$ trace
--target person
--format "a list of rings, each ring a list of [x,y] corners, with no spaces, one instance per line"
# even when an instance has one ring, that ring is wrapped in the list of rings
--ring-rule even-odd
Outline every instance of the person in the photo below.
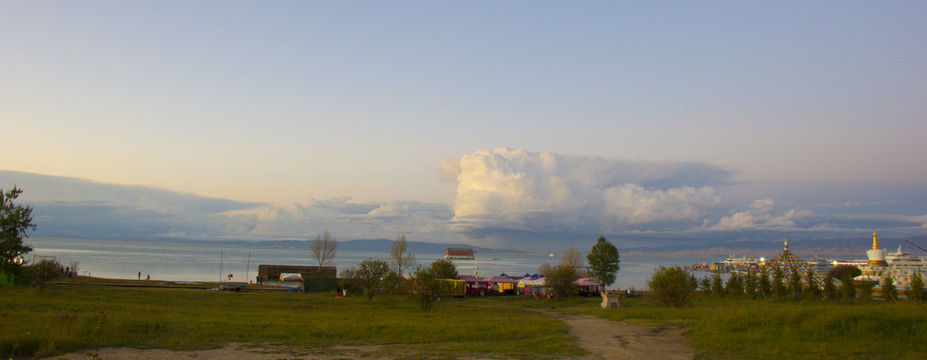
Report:
[[[138,279],[140,282],[141,276],[141,272],[138,272]]]
[[[347,296],[347,289],[345,288],[343,289],[342,290],[342,296],[345,297]]]
[[[340,297],[341,295],[341,290],[340,286],[336,288],[336,297]]]
[[[146,274],[146,281],[150,281],[150,274]]]

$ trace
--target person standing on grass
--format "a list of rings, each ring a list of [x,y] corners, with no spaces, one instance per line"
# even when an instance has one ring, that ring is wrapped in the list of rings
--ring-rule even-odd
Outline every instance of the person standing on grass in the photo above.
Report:
[[[138,272],[138,279],[140,282],[141,278],[141,272]]]
[[[336,297],[340,297],[341,293],[342,290],[341,290],[340,286],[336,288]]]
[[[146,274],[146,281],[150,281],[150,274]]]

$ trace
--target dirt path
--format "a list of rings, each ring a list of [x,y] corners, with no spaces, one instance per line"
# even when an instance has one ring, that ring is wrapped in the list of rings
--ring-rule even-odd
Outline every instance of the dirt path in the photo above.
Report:
[[[571,327],[570,334],[577,339],[578,345],[590,352],[584,359],[601,359],[605,360],[620,359],[692,359],[694,355],[693,349],[686,344],[683,334],[684,330],[680,327],[656,328],[632,325],[622,322],[611,321],[592,316],[580,314],[540,311],[545,314],[563,321]]]

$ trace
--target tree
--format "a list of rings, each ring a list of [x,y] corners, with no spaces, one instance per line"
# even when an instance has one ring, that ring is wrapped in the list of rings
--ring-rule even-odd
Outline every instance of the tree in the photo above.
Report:
[[[35,230],[36,226],[32,222],[32,207],[20,205],[13,203],[23,191],[14,185],[12,189],[5,192],[0,187],[0,271],[16,275],[22,271],[22,263],[15,261],[17,257],[32,251],[32,247],[23,244],[24,239],[28,237],[27,230]]]
[[[680,266],[675,266],[668,268],[660,266],[648,282],[648,285],[659,301],[665,305],[673,307],[680,307],[686,304],[692,296],[696,289],[691,285],[695,283],[694,276],[684,270]]]
[[[410,267],[415,262],[415,258],[414,254],[407,252],[407,245],[406,236],[404,235],[399,235],[392,245],[391,253],[392,261],[396,268],[397,277],[401,278],[403,270]]]
[[[361,282],[368,300],[372,299],[375,295],[382,278],[386,276],[389,272],[389,266],[385,261],[376,259],[369,258],[362,261],[358,266],[354,274]]]
[[[452,290],[450,282],[440,279],[431,269],[431,267],[427,268],[417,265],[413,274],[413,278],[408,281],[409,294],[418,304],[422,310],[426,311],[431,309],[434,303],[442,297],[450,296]]]
[[[756,298],[757,285],[758,281],[756,274],[752,271],[748,271],[744,277],[744,290],[745,294],[752,298]]]
[[[908,300],[914,302],[920,302],[924,300],[924,280],[922,276],[919,272],[914,272],[907,291],[906,290],[906,295]]]
[[[457,279],[458,273],[455,265],[451,260],[443,259],[438,259],[433,262],[430,266],[430,270],[440,279]]]
[[[725,292],[730,295],[737,296],[741,296],[744,292],[744,282],[743,278],[740,274],[736,273],[732,273],[727,282],[725,288]]]
[[[758,284],[758,289],[760,294],[765,298],[772,294],[772,285],[769,276],[769,274],[766,268],[764,268],[759,275]]]
[[[821,297],[821,288],[818,283],[815,271],[809,269],[806,273],[806,294],[812,298],[817,299]]]
[[[578,278],[578,276],[575,268],[563,264],[556,266],[550,274],[545,277],[545,284],[552,298],[563,299],[577,295],[579,290],[575,282]]]
[[[712,280],[711,291],[713,295],[719,296],[723,296],[724,292],[723,282],[721,278],[720,274],[716,273],[712,275]]]
[[[802,275],[799,269],[793,269],[789,275],[789,287],[791,291],[793,298],[796,299],[800,298],[804,291],[803,286],[802,279]]]
[[[783,298],[787,296],[788,290],[784,282],[784,273],[781,266],[776,266],[773,270],[773,276],[772,280],[773,290],[775,294],[778,298]]]
[[[822,292],[823,298],[832,301],[837,299],[837,290],[836,286],[834,282],[834,278],[830,276],[825,276],[823,280],[823,287]]]
[[[312,253],[312,257],[318,262],[319,266],[317,274],[317,277],[321,276],[322,266],[327,265],[334,261],[336,253],[337,242],[331,235],[326,228],[321,234],[317,234],[311,247]]]
[[[706,274],[699,282],[699,287],[703,293],[710,293],[712,288],[711,279]]]
[[[897,301],[898,295],[897,288],[895,287],[893,278],[890,276],[884,276],[882,280],[882,293],[884,301],[893,302]]]
[[[544,263],[538,267],[537,272],[539,274],[546,276],[550,275],[554,270],[554,267],[549,263],[544,262],[546,263]]]
[[[44,288],[47,283],[60,277],[63,272],[63,267],[56,261],[47,259],[43,259],[37,263],[30,266],[28,270],[31,277],[35,284],[39,286],[40,290]]]
[[[873,292],[874,283],[869,281],[864,281],[860,283],[859,288],[860,298],[865,301],[871,301]]]
[[[858,276],[862,273],[860,269],[855,266],[842,264],[836,266],[829,271],[827,276],[835,278],[839,280],[843,281],[848,278],[851,280]]]
[[[589,265],[589,275],[593,278],[602,283],[607,287],[615,282],[617,273],[620,269],[620,260],[619,253],[616,247],[601,235],[586,257]]]

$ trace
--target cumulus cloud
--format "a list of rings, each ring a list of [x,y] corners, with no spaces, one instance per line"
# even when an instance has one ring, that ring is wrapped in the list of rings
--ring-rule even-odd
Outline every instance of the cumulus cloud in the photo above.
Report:
[[[752,229],[756,228],[761,229],[792,228],[796,227],[796,220],[814,215],[811,211],[806,210],[792,209],[785,211],[782,215],[778,216],[774,215],[775,202],[771,199],[763,199],[754,201],[747,210],[735,213],[731,215],[721,218],[717,224],[710,228],[712,230],[729,230]]]
[[[456,174],[457,194],[452,203],[457,229],[471,233],[487,229],[575,230],[581,228],[593,232],[639,229],[656,224],[665,227],[700,225],[700,221],[712,207],[722,202],[714,187],[728,182],[733,172],[712,165],[692,162],[654,162],[619,160],[590,156],[552,154],[547,152],[536,153],[518,149],[500,148],[494,150],[478,151],[454,161],[443,161],[445,174]]]

